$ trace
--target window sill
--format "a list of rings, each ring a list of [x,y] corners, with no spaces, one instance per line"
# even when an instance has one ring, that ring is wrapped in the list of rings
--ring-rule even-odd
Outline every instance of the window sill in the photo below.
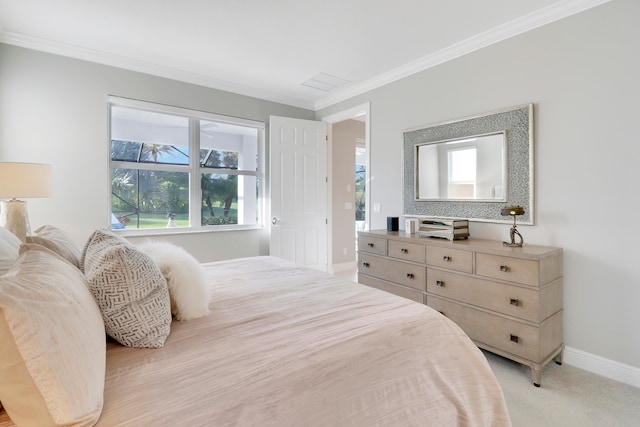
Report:
[[[153,236],[172,235],[195,234],[216,233],[221,232],[240,231],[265,230],[265,226],[258,225],[244,226],[231,225],[227,226],[195,227],[183,227],[154,229],[112,229],[111,231],[124,237],[134,237]]]

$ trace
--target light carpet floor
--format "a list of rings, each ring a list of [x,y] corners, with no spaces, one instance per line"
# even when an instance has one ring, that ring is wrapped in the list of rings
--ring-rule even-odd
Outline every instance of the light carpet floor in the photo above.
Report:
[[[529,368],[488,352],[483,352],[503,389],[513,427],[590,427],[621,427],[640,426],[640,389],[606,378],[566,364],[560,366],[552,362],[547,365],[543,371],[541,388],[533,387]]]

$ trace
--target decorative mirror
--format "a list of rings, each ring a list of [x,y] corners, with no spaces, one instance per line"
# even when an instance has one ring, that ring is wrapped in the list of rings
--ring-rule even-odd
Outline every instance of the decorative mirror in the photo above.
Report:
[[[462,218],[476,221],[495,222],[505,222],[500,210],[505,206],[522,206],[525,212],[520,223],[533,225],[533,177],[534,173],[533,150],[533,103],[524,106],[410,130],[404,131],[404,187],[403,202],[404,216],[418,216],[448,218]]]

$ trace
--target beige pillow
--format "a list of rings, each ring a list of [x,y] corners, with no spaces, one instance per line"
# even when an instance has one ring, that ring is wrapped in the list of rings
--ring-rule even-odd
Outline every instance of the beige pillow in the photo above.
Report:
[[[35,235],[27,236],[26,241],[28,243],[34,243],[42,245],[51,250],[70,262],[77,267],[80,267],[81,248],[64,232],[60,229],[50,225],[45,225],[35,230]]]
[[[94,425],[102,412],[105,371],[105,357],[106,347],[103,322],[98,308],[80,271],[49,250],[39,245],[24,244],[21,255],[16,264],[0,281],[0,398],[9,416],[16,425],[48,426],[53,425]]]
[[[91,235],[84,249],[81,261],[90,288],[101,310],[107,333],[121,344],[130,347],[138,347],[155,348],[162,347],[170,331],[171,315],[170,299],[167,283],[160,270],[152,259],[122,238],[106,230],[97,230]]]

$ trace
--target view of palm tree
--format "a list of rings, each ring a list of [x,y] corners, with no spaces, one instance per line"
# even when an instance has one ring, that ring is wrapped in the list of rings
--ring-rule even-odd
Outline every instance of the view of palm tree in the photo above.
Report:
[[[174,172],[138,169],[112,168],[112,212],[116,217],[129,223],[132,228],[157,228],[164,227],[171,216],[177,226],[189,226],[189,176],[187,172]],[[237,211],[238,175],[203,173],[201,178],[202,200],[202,225],[237,224]],[[112,160],[139,163],[188,164],[188,153],[186,148],[163,144],[153,144],[113,140],[111,146]],[[221,169],[238,169],[238,153],[214,150],[200,150],[201,166]]]
[[[140,157],[141,161],[151,161],[154,163],[158,163],[158,157],[165,155],[172,154],[174,150],[176,150],[173,146],[161,144],[143,144],[143,146]]]

